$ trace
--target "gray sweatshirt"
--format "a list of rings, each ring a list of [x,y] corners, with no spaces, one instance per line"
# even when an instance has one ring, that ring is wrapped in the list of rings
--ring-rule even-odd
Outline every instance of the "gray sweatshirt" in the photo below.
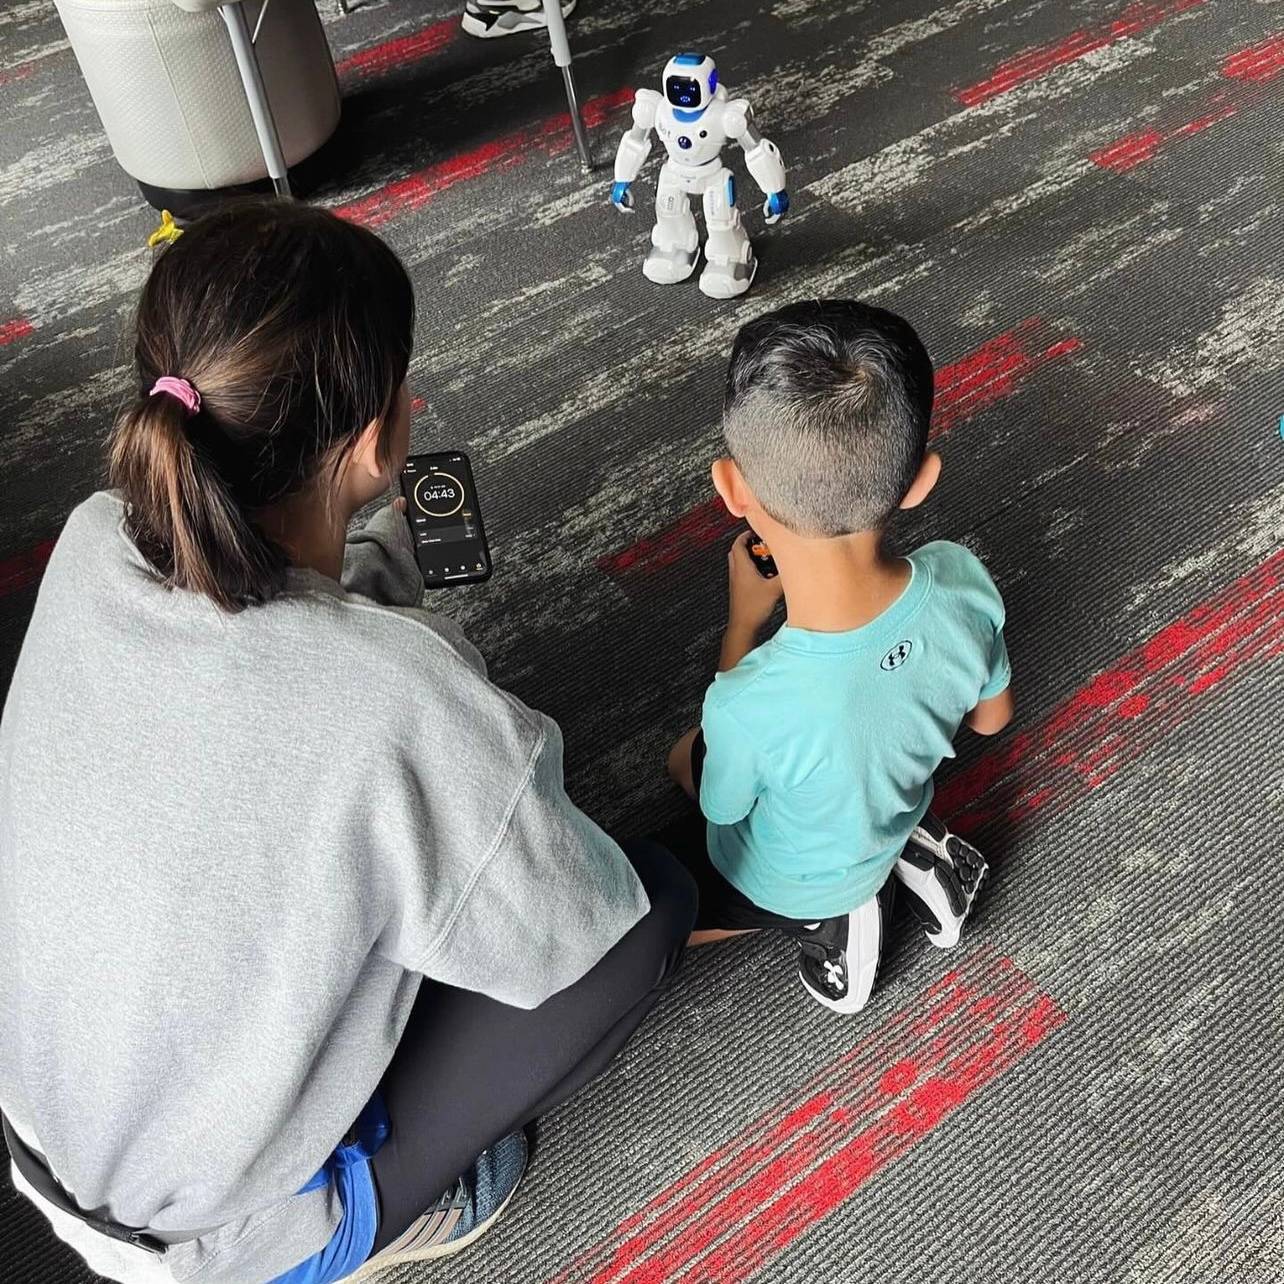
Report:
[[[322,1247],[342,1211],[326,1190],[296,1197],[365,1104],[395,1049],[423,975],[529,1009],[582,976],[648,910],[646,896],[620,849],[566,798],[558,727],[488,681],[482,659],[450,622],[417,608],[423,591],[402,516],[387,509],[349,542],[342,586],[313,571],[291,572],[287,591],[266,605],[227,616],[199,595],[160,587],[123,531],[120,498],[100,492],[74,511],[51,558],[0,723],[0,1108],[83,1206],[158,1232],[210,1231],[166,1254],[171,1277],[208,1283],[266,1281]]]

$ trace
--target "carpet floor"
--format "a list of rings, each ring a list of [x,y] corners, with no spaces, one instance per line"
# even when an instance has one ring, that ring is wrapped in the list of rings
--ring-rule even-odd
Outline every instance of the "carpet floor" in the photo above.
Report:
[[[414,448],[465,447],[473,457],[497,569],[490,583],[446,598],[504,684],[563,724],[571,795],[603,823],[624,834],[651,829],[677,813],[661,755],[695,716],[722,624],[726,522],[709,491],[724,362],[738,325],[799,296],[854,295],[900,310],[918,325],[939,368],[935,442],[946,463],[938,493],[894,532],[904,547],[946,536],[981,554],[1006,597],[1019,720],[994,743],[964,734],[940,782],[941,808],[991,856],[995,874],[962,946],[947,958],[903,923],[871,1007],[839,1019],[804,998],[782,941],[752,938],[699,953],[609,1075],[543,1122],[529,1179],[502,1225],[456,1263],[390,1272],[393,1283],[597,1284],[1103,1281],[1284,1281],[1284,1158],[1279,1101],[1284,1057],[1284,968],[1280,946],[1284,638],[1284,3],[1261,0],[582,0],[570,30],[600,169],[581,175],[571,150],[560,80],[539,37],[472,42],[446,0],[378,0],[324,17],[345,93],[344,165],[315,198],[377,228],[405,259],[419,292]],[[51,541],[71,507],[101,484],[103,438],[129,380],[121,330],[151,257],[142,244],[156,219],[115,164],[49,0],[6,0],[0,26],[0,683],[7,684]],[[621,220],[606,202],[609,164],[632,97],[681,48],[709,49],[786,157],[794,210],[770,229],[746,200],[762,267],[752,294],[732,305],[641,277],[656,161],[636,187],[641,215]],[[7,1186],[0,1200],[0,1276],[17,1281],[82,1281],[87,1274]]]

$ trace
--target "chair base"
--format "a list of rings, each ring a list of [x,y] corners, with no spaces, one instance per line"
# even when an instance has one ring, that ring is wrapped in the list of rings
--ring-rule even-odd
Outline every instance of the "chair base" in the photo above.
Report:
[[[176,218],[189,221],[211,211],[227,200],[242,197],[272,195],[274,191],[272,180],[266,177],[252,182],[213,189],[174,189],[151,184],[134,179],[143,197],[155,210],[169,210]],[[337,130],[321,147],[289,169],[288,174],[292,195],[297,197],[308,196],[324,182],[343,170],[339,157],[340,143]]]

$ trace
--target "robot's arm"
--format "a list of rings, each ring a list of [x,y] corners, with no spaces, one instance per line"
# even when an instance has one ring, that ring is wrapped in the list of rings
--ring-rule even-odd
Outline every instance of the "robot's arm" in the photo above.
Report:
[[[629,189],[643,167],[651,148],[650,134],[655,122],[661,96],[656,91],[640,89],[636,92],[633,110],[633,127],[622,136],[617,152],[611,200],[617,209],[627,213],[633,211],[633,199]]]
[[[778,146],[758,133],[749,103],[741,98],[728,103],[724,119],[727,134],[736,140],[744,150],[747,167],[751,176],[766,196],[764,215],[768,223],[774,223],[788,211],[790,203],[786,187],[786,171]]]

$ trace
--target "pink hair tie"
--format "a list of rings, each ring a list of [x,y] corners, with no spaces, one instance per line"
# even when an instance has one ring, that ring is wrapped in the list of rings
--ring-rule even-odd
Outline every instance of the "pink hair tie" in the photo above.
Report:
[[[148,395],[168,394],[182,403],[191,417],[200,410],[201,402],[200,395],[187,379],[166,375],[157,379]]]

